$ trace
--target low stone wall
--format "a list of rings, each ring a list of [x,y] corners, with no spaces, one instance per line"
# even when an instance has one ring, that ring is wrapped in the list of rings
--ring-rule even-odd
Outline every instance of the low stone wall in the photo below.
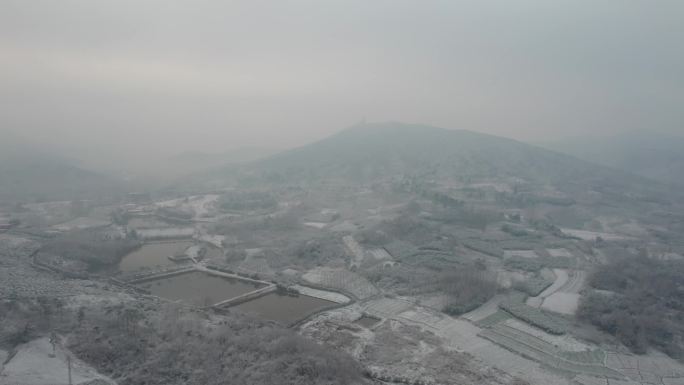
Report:
[[[146,276],[140,278],[134,279],[127,281],[127,283],[133,285],[156,280],[173,276],[184,274],[195,271],[199,271],[193,266],[189,266],[191,267],[186,267],[181,269],[170,271],[163,272]]]
[[[213,305],[212,307],[231,307],[260,297],[273,292],[277,291],[277,285],[270,285],[269,286],[250,292],[240,296],[223,301]]]

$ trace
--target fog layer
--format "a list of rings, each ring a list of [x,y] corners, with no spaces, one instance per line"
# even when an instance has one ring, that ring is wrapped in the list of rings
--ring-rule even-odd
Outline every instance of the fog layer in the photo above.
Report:
[[[321,138],[359,121],[404,121],[475,130],[526,140],[538,140],[585,133],[614,133],[633,130],[679,131],[684,120],[684,45],[684,2],[676,0],[647,1],[444,1],[356,0],[334,1],[46,1],[6,0],[0,6],[0,130],[10,130],[35,141],[61,147],[77,157],[145,159],[187,151],[221,152],[240,147],[286,148]]]

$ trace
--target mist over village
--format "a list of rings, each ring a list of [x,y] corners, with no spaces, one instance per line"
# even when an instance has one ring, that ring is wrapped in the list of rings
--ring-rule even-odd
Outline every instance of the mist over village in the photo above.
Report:
[[[0,385],[349,385],[684,385],[684,109],[684,3],[677,1],[421,1],[395,0],[363,1],[63,1],[7,0],[0,3]]]

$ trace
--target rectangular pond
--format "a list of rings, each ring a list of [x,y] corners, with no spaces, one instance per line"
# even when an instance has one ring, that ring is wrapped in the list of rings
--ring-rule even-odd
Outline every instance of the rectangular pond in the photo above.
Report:
[[[136,284],[136,286],[146,290],[152,294],[164,298],[176,301],[181,301],[194,306],[210,306],[219,302],[245,294],[264,287],[265,285],[244,280],[214,275],[199,271],[193,271],[161,278]]]
[[[257,298],[237,305],[230,308],[253,314],[259,317],[280,322],[284,324],[289,324],[304,318],[309,315],[336,304],[335,302],[325,300],[304,295],[293,296],[277,292],[273,292]]]
[[[191,241],[173,241],[175,242],[146,243],[136,250],[125,256],[121,261],[119,265],[119,270],[123,272],[130,272],[146,268],[158,268],[176,265],[176,263],[170,260],[168,257],[181,254],[194,243]]]

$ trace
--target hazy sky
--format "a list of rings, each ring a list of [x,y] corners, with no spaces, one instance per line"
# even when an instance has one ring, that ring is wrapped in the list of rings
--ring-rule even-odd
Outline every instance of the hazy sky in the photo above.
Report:
[[[289,147],[320,138],[360,121],[405,121],[481,131],[526,140],[538,140],[584,133],[611,133],[627,130],[653,129],[675,133],[684,132],[684,0],[514,0],[438,1],[416,0],[205,1],[1,0],[0,5],[0,129],[11,129],[27,136],[63,146],[132,153],[151,147],[156,153],[195,150],[219,151],[242,146]]]

